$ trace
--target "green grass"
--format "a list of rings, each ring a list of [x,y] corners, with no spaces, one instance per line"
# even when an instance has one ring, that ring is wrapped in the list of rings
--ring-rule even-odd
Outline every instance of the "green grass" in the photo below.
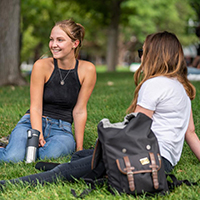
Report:
[[[100,66],[96,66],[96,69],[97,73],[102,73],[107,72],[107,70],[106,65],[98,65]],[[130,71],[128,66],[117,66],[116,69],[117,72],[129,72]]]
[[[109,118],[111,122],[123,121],[127,109],[132,99],[134,91],[133,73],[126,71],[111,73],[103,72],[102,68],[98,69],[97,80],[96,86],[88,103],[88,118],[85,131],[84,148],[88,148],[94,145],[97,135],[97,123],[103,118]],[[71,187],[80,193],[87,187],[83,182],[79,181],[78,183],[60,182],[56,184],[48,184],[43,186],[39,185],[35,187],[28,185],[23,186],[17,185],[9,185],[2,191],[0,191],[0,200],[5,199],[42,199],[75,199],[70,192]],[[5,87],[0,87],[0,136],[5,136],[9,134],[15,126],[17,122],[29,107],[29,87],[12,87],[9,86]],[[191,181],[197,181],[200,177],[200,164],[196,157],[193,154],[185,142],[181,159],[173,172],[177,177],[179,179],[187,179]],[[39,172],[34,168],[35,163],[25,164],[25,162],[21,162],[16,164],[8,163],[0,163],[0,180],[6,180]],[[183,185],[164,197],[158,196],[148,198],[153,200],[162,199],[176,200],[189,199],[200,199],[200,186],[194,186],[190,187]],[[147,198],[145,195],[143,196],[136,197],[125,195],[120,196],[118,195],[114,197],[104,187],[94,191],[84,198],[87,199],[118,199],[138,199],[142,200]],[[195,99],[192,103],[195,124],[197,133],[200,137],[200,82],[193,82],[197,91],[197,95]],[[68,161],[68,156],[51,161],[62,163]]]

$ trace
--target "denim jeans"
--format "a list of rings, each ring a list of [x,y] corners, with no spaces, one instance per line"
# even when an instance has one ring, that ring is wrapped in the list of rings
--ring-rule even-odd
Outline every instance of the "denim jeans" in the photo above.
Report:
[[[189,74],[200,74],[200,69],[192,67],[187,67],[188,73]]]
[[[72,132],[70,123],[60,120],[50,118],[46,117],[42,117],[42,123],[43,133],[46,144],[42,147],[38,148],[38,159],[51,158],[56,158],[70,154],[75,151],[75,141]],[[20,120],[16,126],[13,130],[10,136],[8,145],[4,148],[0,148],[0,161],[10,162],[15,162],[24,161],[26,152],[27,134],[27,129],[31,129],[30,116],[29,114],[25,114]]]

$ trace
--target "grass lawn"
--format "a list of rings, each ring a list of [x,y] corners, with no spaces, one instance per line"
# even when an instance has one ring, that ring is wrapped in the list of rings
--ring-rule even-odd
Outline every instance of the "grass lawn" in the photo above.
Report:
[[[111,122],[123,121],[127,109],[133,97],[134,89],[133,74],[124,68],[118,69],[118,72],[106,72],[99,67],[97,77],[97,82],[94,90],[88,104],[88,118],[85,131],[84,148],[86,149],[94,145],[97,135],[97,123],[103,118],[109,118]],[[29,107],[29,86],[21,87],[8,86],[6,87],[0,87],[0,137],[8,135],[15,126],[18,121],[23,115]],[[10,185],[0,192],[0,199],[32,199],[36,200],[51,199],[75,199],[71,194],[70,189],[72,188],[81,193],[86,187],[83,182],[79,181],[78,183],[60,182],[57,184],[48,184],[44,186],[39,185],[35,187],[28,185],[23,186],[17,185]],[[196,157],[193,154],[185,142],[181,159],[173,172],[177,177],[179,179],[187,179],[193,182],[200,179],[200,164]],[[39,171],[34,168],[35,163],[27,164],[24,161],[16,164],[8,163],[0,163],[0,180],[6,180],[35,173],[39,173]],[[163,196],[148,197],[148,199],[181,199],[200,199],[200,186],[195,186],[189,187],[184,185],[172,191],[169,195],[162,197]],[[146,199],[146,196],[135,197],[126,195],[118,196],[113,196],[104,187],[94,191],[84,198],[87,199],[121,199]],[[197,95],[195,99],[192,103],[194,119],[197,134],[200,136],[200,82],[193,82],[197,91]],[[69,157],[65,157],[50,161],[63,163],[69,160]]]

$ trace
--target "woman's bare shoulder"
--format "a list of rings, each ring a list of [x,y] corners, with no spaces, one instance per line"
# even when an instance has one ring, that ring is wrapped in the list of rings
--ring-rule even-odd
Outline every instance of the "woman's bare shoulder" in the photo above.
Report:
[[[91,62],[83,60],[79,60],[79,64],[80,62],[79,67],[82,71],[82,68],[84,70],[88,70],[96,72],[96,70],[95,65]]]
[[[34,63],[34,66],[45,67],[49,65],[52,65],[53,63],[53,58],[51,57],[47,58],[39,59]]]

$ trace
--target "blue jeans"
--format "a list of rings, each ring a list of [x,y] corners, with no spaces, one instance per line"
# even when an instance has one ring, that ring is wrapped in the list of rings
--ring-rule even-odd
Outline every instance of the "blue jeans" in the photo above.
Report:
[[[188,73],[189,74],[200,74],[200,69],[192,67],[187,67]]]
[[[43,133],[46,144],[42,147],[38,148],[38,159],[51,158],[57,158],[61,156],[65,156],[74,152],[75,150],[75,141],[72,132],[70,123],[60,120],[50,118],[46,117],[42,117],[42,123]],[[10,162],[15,162],[24,161],[26,152],[27,134],[27,129],[31,129],[30,116],[29,114],[25,114],[20,120],[16,126],[13,130],[10,136],[8,145],[4,148],[0,148],[0,161]]]

